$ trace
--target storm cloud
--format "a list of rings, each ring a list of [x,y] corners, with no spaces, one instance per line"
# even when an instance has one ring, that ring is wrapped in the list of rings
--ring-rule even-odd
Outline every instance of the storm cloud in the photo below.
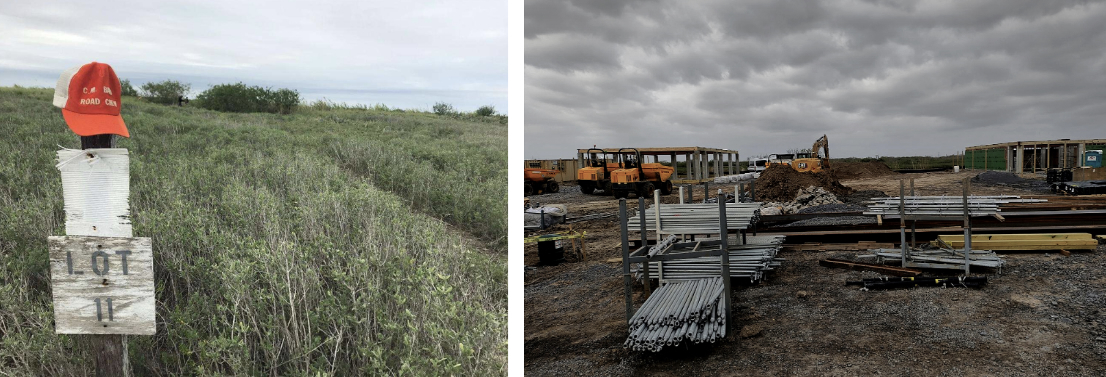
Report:
[[[699,146],[738,149],[743,158],[810,146],[817,137],[828,133],[833,157],[955,154],[967,146],[1020,140],[1106,138],[1106,3],[1099,1],[918,1],[870,0],[640,1],[526,0],[525,158],[574,158],[576,149],[597,145],[601,147]]]
[[[429,109],[436,101],[446,102],[461,110],[471,111],[482,105],[494,105],[499,112],[507,112],[507,4],[496,0],[420,1],[401,2],[257,0],[232,1],[210,0],[172,2],[59,0],[55,1],[2,1],[0,9],[0,85],[53,86],[62,70],[94,60],[111,64],[120,77],[137,84],[172,79],[190,83],[195,92],[214,84],[233,82],[298,89],[305,100],[325,98],[340,102],[389,105],[393,107]]]

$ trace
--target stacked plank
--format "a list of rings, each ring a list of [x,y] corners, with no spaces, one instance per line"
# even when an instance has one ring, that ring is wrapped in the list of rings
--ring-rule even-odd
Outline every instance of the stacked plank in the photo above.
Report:
[[[1056,233],[1052,234],[995,234],[991,235],[979,234],[972,234],[971,243],[973,249],[998,250],[1093,250],[1097,248],[1099,242],[1089,233]],[[952,248],[964,248],[964,235],[940,235],[937,239]]]
[[[717,234],[719,230],[719,206],[715,204],[661,204],[660,209],[660,224],[662,234]],[[760,215],[759,211],[761,203],[755,202],[751,203],[727,203],[726,208],[727,230],[741,230],[748,229],[750,225],[758,221]],[[657,231],[657,209],[655,204],[645,210],[646,231]],[[639,216],[631,216],[628,220],[628,227],[631,231],[640,229],[641,225]]]
[[[670,283],[662,286],[653,293],[631,319],[629,325],[630,334],[623,346],[633,350],[659,352],[664,346],[675,346],[685,342],[697,343],[714,342],[726,336],[726,328],[725,317],[722,306],[723,283],[720,277]]]

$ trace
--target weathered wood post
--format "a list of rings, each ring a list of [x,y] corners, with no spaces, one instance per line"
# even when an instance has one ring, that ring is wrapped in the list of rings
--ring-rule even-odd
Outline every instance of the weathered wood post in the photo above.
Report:
[[[121,85],[110,65],[94,62],[66,70],[59,78],[52,103],[61,109],[68,127],[81,138],[81,150],[65,149],[58,151],[58,168],[61,174],[66,216],[66,236],[49,236],[50,270],[56,333],[85,335],[94,359],[96,376],[130,376],[126,334],[152,335],[156,332],[152,245],[150,238],[133,238],[129,206],[129,156],[125,149],[114,148],[115,135],[130,136],[120,115]]]
[[[126,335],[118,334],[98,334],[89,336],[89,344],[95,360],[96,370],[96,376],[130,376],[132,373],[129,361]],[[115,135],[102,135],[82,136],[81,140],[82,150],[97,148],[115,148]],[[134,233],[124,236],[130,238]]]

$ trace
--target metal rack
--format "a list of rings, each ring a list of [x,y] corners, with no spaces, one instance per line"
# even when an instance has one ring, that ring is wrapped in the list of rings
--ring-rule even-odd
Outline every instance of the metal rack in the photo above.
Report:
[[[898,216],[900,220],[900,235],[901,249],[899,255],[902,267],[960,269],[948,258],[936,259],[932,256],[919,255],[917,259],[910,254],[914,250],[916,224],[918,220],[939,220],[964,219],[963,231],[966,242],[962,250],[954,251],[963,254],[963,268],[965,276],[969,274],[971,264],[982,265],[979,260],[972,260],[971,239],[971,217],[992,216],[1002,219],[998,214],[998,203],[1003,202],[1011,202],[1019,199],[1001,197],[969,197],[970,178],[964,178],[963,183],[963,194],[961,198],[949,197],[913,197],[914,185],[911,179],[911,197],[906,196],[905,180],[900,180],[900,196],[893,199],[898,199]],[[876,201],[865,214],[887,215],[886,198],[881,201]],[[908,246],[906,236],[906,220],[911,220],[911,242]],[[891,256],[886,252],[881,250],[881,256]]]
[[[729,249],[727,206],[722,191],[718,189],[718,226],[710,234],[719,234],[718,247],[705,250],[697,250],[695,242],[677,242],[676,237],[671,237],[650,248],[646,241],[646,229],[645,210],[639,210],[641,247],[631,253],[629,247],[629,224],[625,199],[619,200],[619,209],[622,244],[624,289],[626,306],[626,318],[629,324],[634,318],[633,291],[632,282],[633,278],[630,268],[631,264],[640,263],[645,267],[650,262],[676,261],[702,257],[717,257],[719,262],[719,270],[722,283],[722,304],[720,308],[724,321],[721,331],[721,337],[724,337],[730,324],[731,299],[730,260],[727,256]],[[650,293],[650,277],[648,268],[642,268],[643,278],[646,294]],[[689,252],[671,253],[665,252],[675,247],[691,248]],[[645,209],[644,198],[639,198],[639,209]]]

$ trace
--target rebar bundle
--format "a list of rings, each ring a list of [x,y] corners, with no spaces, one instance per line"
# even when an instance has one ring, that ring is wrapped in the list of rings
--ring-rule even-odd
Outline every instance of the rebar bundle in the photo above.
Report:
[[[719,229],[719,204],[663,204],[660,206],[661,234],[717,234]],[[728,230],[745,230],[759,219],[759,213],[760,203],[726,203],[726,217]],[[645,210],[646,231],[656,231],[656,204]],[[639,216],[633,216],[628,219],[628,225],[630,229],[640,229],[641,225]]]
[[[722,301],[724,286],[720,277],[669,283],[658,288],[637,311],[629,322],[629,336],[623,346],[633,350],[658,352],[665,346],[675,346],[686,341],[696,343],[714,342],[726,336],[726,323]]]

